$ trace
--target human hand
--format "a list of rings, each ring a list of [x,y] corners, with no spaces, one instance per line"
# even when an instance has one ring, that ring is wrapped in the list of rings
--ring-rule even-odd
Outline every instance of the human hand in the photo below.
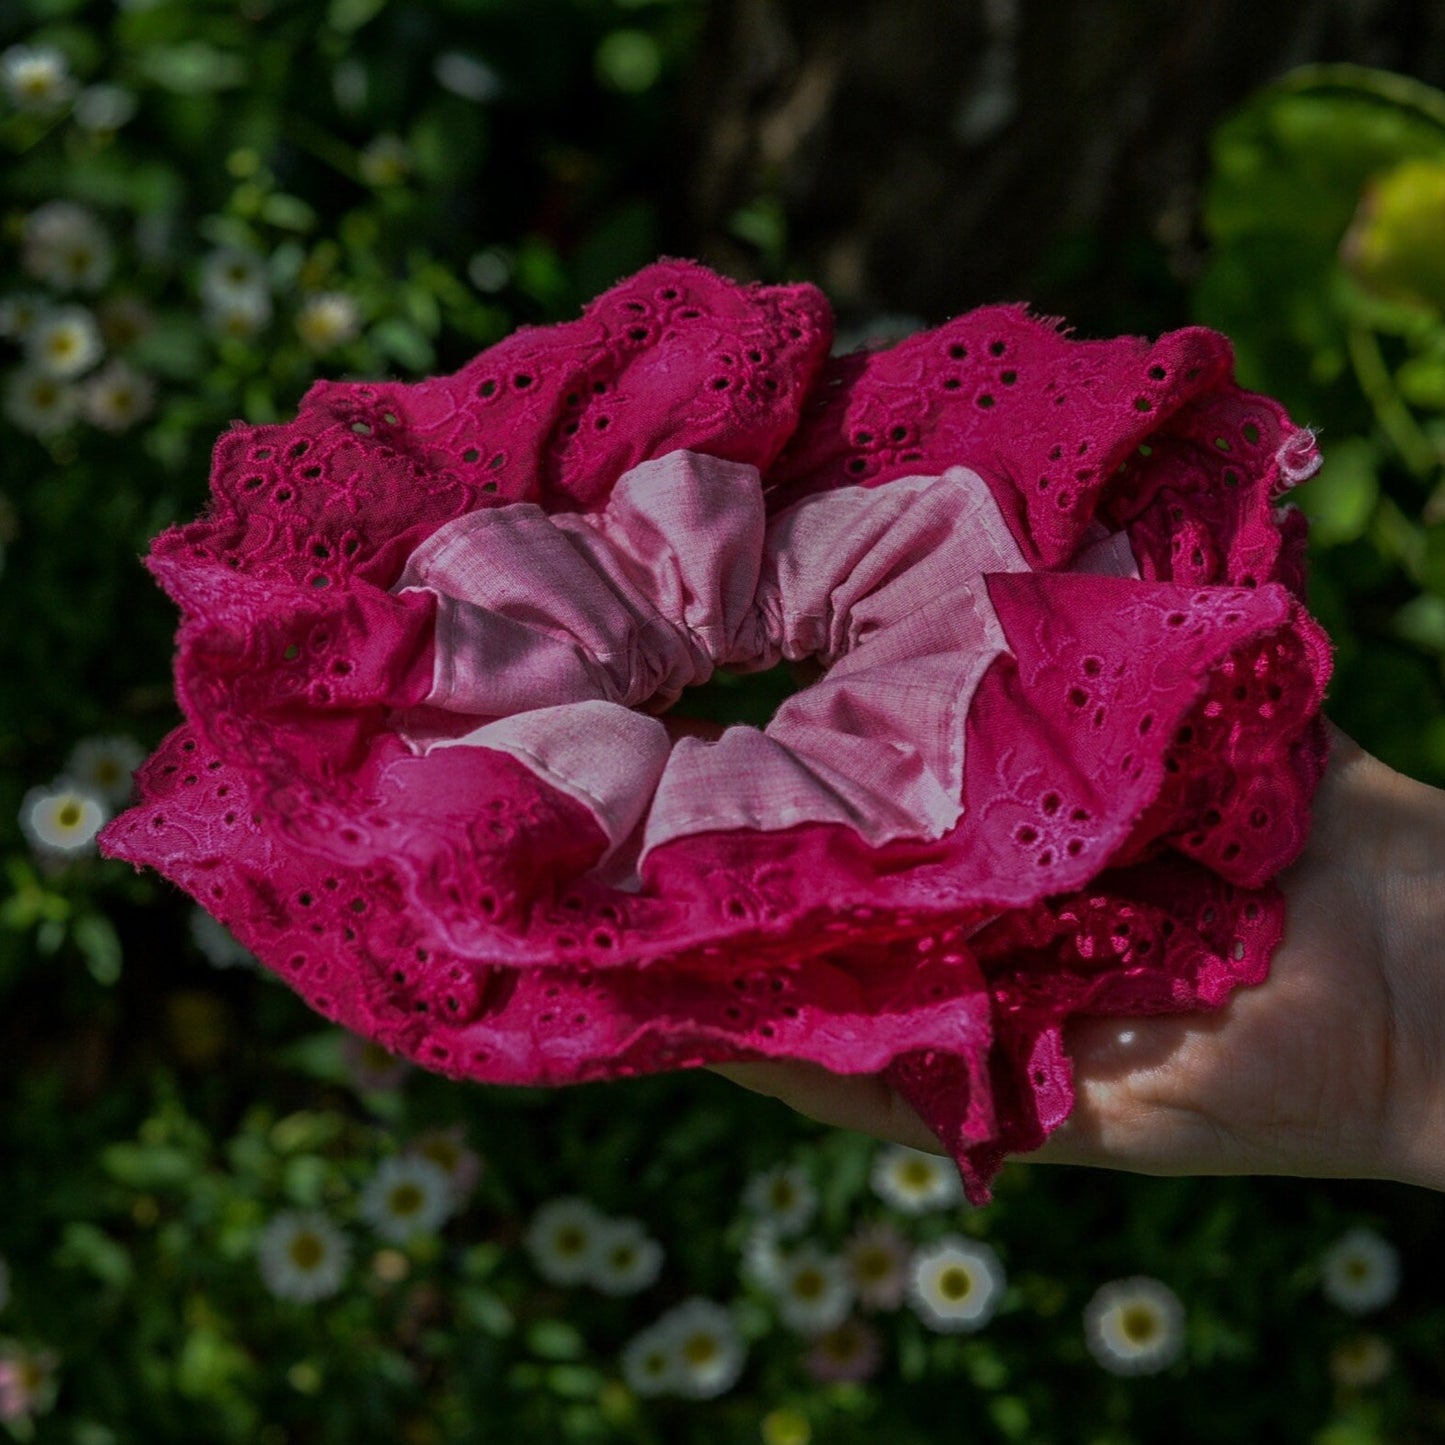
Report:
[[[1209,1014],[1077,1018],[1065,1027],[1065,1044],[1074,1063],[1076,1103],[1070,1117],[1028,1161],[1082,1164],[1150,1174],[1271,1174],[1395,1179],[1445,1190],[1445,794],[1397,774],[1334,729],[1331,760],[1316,796],[1311,837],[1299,861],[1280,878],[1288,906],[1286,932],[1265,984],[1238,990],[1225,1008]],[[715,1071],[823,1121],[937,1152],[939,1143],[906,1102],[876,1076],[841,1077],[802,1062],[719,1065]]]

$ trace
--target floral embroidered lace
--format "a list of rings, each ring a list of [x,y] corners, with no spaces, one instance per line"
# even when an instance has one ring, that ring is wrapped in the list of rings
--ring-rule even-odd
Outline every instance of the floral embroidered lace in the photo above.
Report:
[[[107,827],[102,847],[174,879],[325,1015],[430,1068],[477,1081],[554,1084],[772,1056],[885,1075],[939,1133],[978,1203],[1007,1153],[1037,1147],[1073,1104],[1062,1026],[1071,1014],[1210,1009],[1264,976],[1284,923],[1274,876],[1299,854],[1327,748],[1319,713],[1330,648],[1301,605],[1305,521],[1278,496],[1319,464],[1313,440],[1272,401],[1237,388],[1227,341],[1197,327],[1145,340],[1076,341],[1017,306],[983,308],[893,348],[830,359],[831,317],[812,287],[740,287],[687,262],[663,262],[618,285],[571,324],[521,330],[453,375],[416,383],[318,383],[289,425],[233,428],[216,445],[210,513],[157,539],[148,565],[182,608],[175,678],[186,720],[142,770],[138,804]],[[656,715],[717,666],[764,667],[779,658],[815,657],[828,669],[766,727],[671,743]]]

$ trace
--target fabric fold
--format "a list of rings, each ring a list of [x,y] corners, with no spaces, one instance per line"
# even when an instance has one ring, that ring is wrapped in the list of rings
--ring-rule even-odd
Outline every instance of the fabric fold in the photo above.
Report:
[[[445,739],[446,746],[496,747],[588,807],[608,836],[607,863],[642,823],[641,865],[651,850],[690,833],[738,828],[773,831],[808,823],[839,823],[876,845],[899,838],[937,839],[960,818],[964,720],[977,681],[1005,645],[982,578],[1027,567],[981,477],[965,468],[896,482],[884,491],[847,488],[801,501],[768,520],[759,473],[749,466],[680,450],[622,476],[600,513],[550,516],[529,502],[467,515],[440,529],[408,558],[395,590],[403,598],[423,592],[436,599],[435,682],[424,706],[499,720]],[[733,726],[716,742],[682,739],[659,764],[659,731],[644,732],[633,711],[662,712],[721,665],[749,672],[809,657],[828,669],[822,680],[786,701],[765,729]],[[401,736],[423,754],[439,738],[402,721]]]

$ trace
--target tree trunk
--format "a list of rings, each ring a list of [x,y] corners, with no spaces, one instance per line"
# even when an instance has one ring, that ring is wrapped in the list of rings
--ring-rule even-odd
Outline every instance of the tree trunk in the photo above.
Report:
[[[1186,5],[1156,0],[811,0],[718,0],[693,84],[684,137],[689,188],[675,222],[683,248],[736,276],[767,274],[766,254],[740,237],[736,213],[761,201],[781,211],[790,266],[825,286],[845,323],[897,312],[931,324],[984,301],[1024,299],[1088,332],[1161,329],[1185,319],[1184,286],[1201,258],[1198,211],[1211,131],[1250,91],[1302,63],[1339,59],[1402,71],[1439,85],[1445,78],[1445,7],[1436,0],[1220,0]]]

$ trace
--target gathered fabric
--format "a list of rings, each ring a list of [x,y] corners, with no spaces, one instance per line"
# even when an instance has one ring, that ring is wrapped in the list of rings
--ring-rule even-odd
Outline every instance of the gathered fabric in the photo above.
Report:
[[[1028,569],[982,477],[959,466],[935,478],[901,478],[884,490],[847,487],[809,497],[768,518],[757,467],[680,450],[637,466],[621,477],[600,512],[549,514],[532,502],[467,514],[440,528],[409,557],[393,592],[424,591],[437,598],[432,688],[422,706],[484,723],[460,734],[400,724],[398,734],[418,751],[454,745],[502,750],[587,808],[608,838],[604,865],[620,852],[642,866],[652,849],[684,835],[722,830],[788,828],[804,822],[844,824],[874,847],[898,838],[937,839],[957,823],[962,810],[963,720],[983,671],[1007,648],[982,579]],[[825,676],[783,703],[765,729],[733,725],[714,741],[685,735],[674,743],[658,717],[719,667],[754,673],[780,662],[816,661]],[[1083,560],[1103,570],[1129,565],[1121,534],[1090,547]],[[640,887],[636,874],[612,872],[615,885]]]
[[[659,262],[595,300],[578,321],[519,331],[447,378],[316,384],[288,424],[235,427],[217,442],[207,515],[156,539],[148,565],[181,607],[175,682],[185,719],[140,773],[137,803],[105,829],[101,847],[178,882],[320,1012],[398,1054],[460,1079],[546,1085],[773,1057],[882,1076],[911,1101],[958,1162],[971,1199],[982,1203],[1006,1154],[1036,1148],[1073,1106],[1067,1020],[1215,1008],[1265,977],[1285,919],[1275,876],[1299,854],[1328,749],[1320,714],[1330,646],[1303,606],[1304,518],[1283,495],[1320,465],[1314,438],[1276,403],[1237,386],[1227,340],[1199,327],[1158,338],[1079,341],[1019,306],[986,307],[887,349],[830,358],[831,314],[815,288],[740,286],[688,262]],[[691,737],[665,721],[715,670],[758,671],[808,661],[817,674],[762,726]]]

